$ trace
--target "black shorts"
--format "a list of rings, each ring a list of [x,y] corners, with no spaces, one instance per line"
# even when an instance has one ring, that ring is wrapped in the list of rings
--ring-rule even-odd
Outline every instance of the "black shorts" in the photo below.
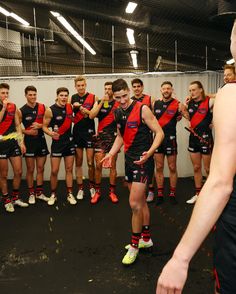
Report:
[[[232,294],[236,293],[236,281],[235,283],[236,275],[236,223],[227,222],[221,218],[218,220],[214,234],[215,234],[214,255],[214,271],[216,279],[216,283],[218,290],[219,294]]]
[[[49,153],[45,138],[39,138],[37,139],[25,140],[26,152],[24,155],[24,157],[43,157],[48,155]]]
[[[93,129],[88,129],[87,131],[79,132],[74,132],[73,135],[74,140],[76,149],[77,148],[94,148],[95,138],[95,130]]]
[[[105,132],[100,132],[95,138],[94,149],[95,147],[95,152],[99,152],[108,153],[111,149],[116,138],[116,136],[117,134],[113,132],[109,133]]]
[[[201,142],[199,138],[198,138],[192,134],[189,137],[189,144],[188,151],[194,153],[199,153],[208,155],[212,153],[213,145],[213,138],[211,133],[207,133],[209,134],[202,134],[201,137],[207,142]]]
[[[155,153],[163,154],[168,156],[169,155],[176,155],[177,153],[177,145],[176,136],[174,135],[168,135],[166,134],[163,141],[160,146],[156,149]]]
[[[65,140],[53,140],[51,147],[51,157],[59,157],[74,156],[75,154],[75,146],[72,136],[69,141],[68,139]]]
[[[7,159],[11,157],[21,156],[21,150],[19,146],[17,141],[14,139],[10,139],[12,140],[3,141],[5,142],[0,142],[0,159]]]
[[[142,165],[141,166],[133,163],[133,161],[138,160],[138,158],[135,159],[125,155],[125,181],[129,183],[136,182],[144,183],[147,184],[151,183],[153,175],[154,166],[153,163],[153,157],[150,158]]]

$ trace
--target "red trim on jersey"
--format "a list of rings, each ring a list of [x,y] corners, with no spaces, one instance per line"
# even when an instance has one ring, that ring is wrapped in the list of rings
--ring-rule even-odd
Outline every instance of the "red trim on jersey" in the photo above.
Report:
[[[90,93],[89,93],[82,105],[85,108],[89,110],[91,110],[93,106],[95,99],[95,95]],[[74,124],[78,123],[80,121],[84,118],[84,115],[79,111],[78,111],[75,116],[74,119]]]
[[[218,274],[216,268],[213,269],[213,270],[215,278],[217,288],[218,288],[219,291],[220,289],[220,284]]]
[[[148,106],[150,109],[151,107],[151,96],[145,94],[143,99],[141,103]]]
[[[43,117],[45,112],[45,108],[44,104],[38,103],[37,115],[33,123],[36,122],[40,124],[44,123],[43,122]],[[31,124],[30,126],[26,128],[26,130],[30,130],[31,128]]]
[[[142,103],[138,102],[136,102],[132,110],[127,119],[123,137],[124,145],[124,152],[127,152],[130,147],[132,144],[138,131],[139,126],[141,122],[141,109],[143,105]]]
[[[5,120],[0,122],[0,135],[4,135],[11,126],[14,121],[15,117],[16,105],[12,103],[8,103],[5,111],[7,112],[5,118],[3,119]]]
[[[175,99],[168,105],[168,106],[161,116],[158,120],[159,123],[161,127],[163,127],[169,123],[173,118],[178,110],[179,101]]]
[[[209,102],[210,96],[209,98],[208,95],[204,101],[202,101],[197,110],[194,114],[190,121],[191,128],[196,128],[205,118],[209,110]],[[204,111],[201,111],[202,110]]]
[[[65,107],[66,109],[66,116],[64,121],[60,127],[59,127],[58,132],[61,136],[62,135],[67,131],[70,129],[72,122],[72,116],[73,112],[71,104],[67,103]]]
[[[118,108],[119,106],[119,102],[115,101],[114,105],[113,106],[107,115],[99,122],[98,127],[98,133],[103,131],[104,128],[109,125],[113,122],[115,118],[114,115],[114,110]]]

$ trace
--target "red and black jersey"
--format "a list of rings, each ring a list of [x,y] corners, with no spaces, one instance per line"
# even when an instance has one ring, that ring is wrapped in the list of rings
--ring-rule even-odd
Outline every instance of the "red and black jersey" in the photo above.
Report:
[[[151,96],[144,94],[139,98],[137,98],[134,96],[131,97],[132,100],[141,102],[142,104],[146,105],[151,109],[152,107]]]
[[[66,107],[60,107],[59,105],[55,104],[50,107],[50,108],[52,112],[52,119],[51,119],[49,127],[51,127],[53,131],[55,127],[57,124],[58,128],[58,132],[60,135],[60,139],[58,140],[67,140],[67,139],[72,137],[71,130],[72,123],[73,117],[73,113],[71,104],[68,103],[64,106]]]
[[[99,123],[98,124],[98,128],[97,132],[99,133],[104,131],[107,132],[111,133],[115,133],[117,130],[114,114],[114,111],[119,107],[119,103],[117,101],[113,100],[111,102],[110,100],[108,104],[109,106],[105,108],[104,105],[101,108],[97,116],[98,118]]]
[[[170,99],[170,100],[166,102],[162,100],[157,100],[155,101],[153,110],[156,117],[165,134],[171,135],[174,136],[176,135],[176,129],[177,119],[180,114],[179,111],[179,101],[173,98]]]
[[[16,106],[14,103],[8,103],[4,114],[1,122],[0,123],[0,135],[7,135],[13,132],[16,132],[15,120]],[[1,111],[2,107],[2,105],[0,109]]]
[[[133,101],[131,105],[125,110],[118,108],[115,112],[115,117],[117,125],[119,129],[124,142],[124,152],[130,156],[134,157],[138,159],[144,151],[148,151],[152,143],[150,136],[150,130],[146,124],[142,120],[142,108],[144,105],[137,101]]]
[[[190,123],[191,127],[199,132],[203,132],[210,131],[209,127],[212,122],[212,113],[209,106],[210,97],[207,96],[203,101],[199,101],[197,102],[192,99],[189,103],[188,106],[188,110],[190,117]]]
[[[86,132],[87,133],[89,129],[94,131],[95,133],[95,126],[94,119],[90,119],[89,117],[84,117],[79,110],[80,109],[75,107],[73,110],[74,116],[74,131],[82,132]],[[87,109],[90,110],[92,109],[95,102],[95,95],[90,93],[86,93],[84,96],[80,97],[78,93],[73,95],[72,94],[71,102],[72,106],[75,102],[77,102]]]
[[[35,106],[33,108],[26,104],[22,107],[20,108],[22,115],[22,122],[24,126],[25,130],[30,129],[31,125],[35,122],[42,124],[43,122],[43,118],[45,111],[45,105],[37,102]],[[25,138],[26,140],[29,136],[30,139],[38,139],[44,137],[44,133],[42,129],[39,129],[38,131],[38,135],[36,136],[30,136],[26,134],[25,133]]]

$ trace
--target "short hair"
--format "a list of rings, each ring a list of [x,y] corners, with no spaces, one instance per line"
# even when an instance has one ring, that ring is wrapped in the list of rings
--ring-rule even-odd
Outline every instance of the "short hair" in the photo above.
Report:
[[[119,79],[115,80],[112,84],[112,89],[113,93],[118,91],[125,90],[129,90],[129,88],[127,82],[123,79]]]
[[[137,78],[135,78],[135,80],[134,78],[131,82],[132,87],[134,83],[135,84],[136,83],[137,84],[141,84],[139,85],[143,86],[143,81],[141,79]]]
[[[9,91],[10,87],[9,84],[5,83],[0,83],[0,89],[8,89]]]
[[[104,83],[104,86],[111,85],[114,83],[110,81],[108,81]]]
[[[85,77],[80,75],[81,76],[76,76],[74,80],[75,84],[79,81],[83,81],[86,82],[86,78]]]
[[[190,83],[190,85],[194,85],[195,83],[201,90],[202,88],[202,94],[204,101],[206,97],[203,85],[202,84],[200,81],[194,81]]]
[[[223,68],[224,70],[228,69],[232,71],[234,75],[236,74],[235,67],[234,65],[227,64],[223,66],[225,67]]]
[[[59,87],[56,91],[57,95],[58,95],[62,92],[67,92],[69,96],[69,90],[65,87]]]
[[[36,86],[35,88],[33,85],[30,85],[26,87],[24,91],[26,95],[29,91],[32,91],[37,92]]]
[[[173,84],[169,81],[165,81],[161,84],[161,88],[163,85],[171,85],[169,86],[173,87]]]

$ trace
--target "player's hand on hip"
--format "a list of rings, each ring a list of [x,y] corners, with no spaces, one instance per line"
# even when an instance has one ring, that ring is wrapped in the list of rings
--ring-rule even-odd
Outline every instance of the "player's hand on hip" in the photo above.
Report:
[[[102,167],[105,168],[111,168],[112,164],[111,166],[112,156],[112,154],[108,153],[107,153],[104,158],[100,161],[102,163]]]

